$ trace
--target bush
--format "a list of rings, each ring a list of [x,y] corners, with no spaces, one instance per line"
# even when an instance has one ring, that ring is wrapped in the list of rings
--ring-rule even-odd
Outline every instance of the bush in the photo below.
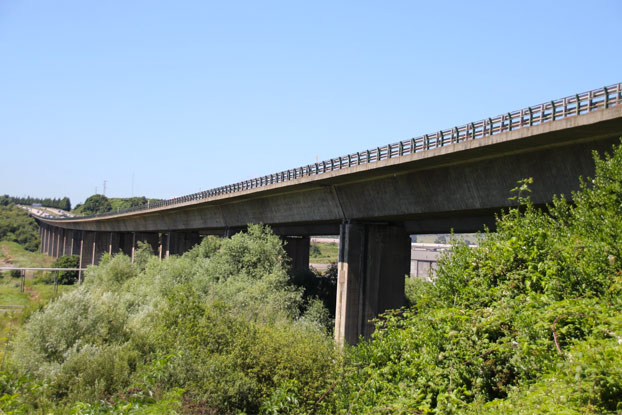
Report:
[[[15,373],[28,381],[15,392],[20,397],[11,404],[48,409],[43,412],[118,413],[123,401],[127,408],[175,407],[189,413],[254,413],[278,406],[285,387],[303,410],[309,412],[328,387],[327,381],[337,359],[332,340],[324,329],[327,314],[320,302],[304,299],[301,290],[292,286],[287,273],[284,252],[278,237],[264,226],[250,226],[248,231],[225,240],[207,238],[188,253],[161,261],[150,253],[150,246],[138,248],[134,265],[126,255],[107,256],[99,265],[87,270],[84,284],[33,315],[11,345],[10,363]]]
[[[56,259],[56,260],[52,265],[53,268],[79,268],[80,260],[79,255],[73,255],[71,256],[62,256]],[[58,278],[57,280],[58,284],[66,285],[70,285],[75,283],[78,279],[79,275],[79,271],[59,271],[58,274]],[[49,281],[49,277],[48,279],[49,283],[54,281]]]

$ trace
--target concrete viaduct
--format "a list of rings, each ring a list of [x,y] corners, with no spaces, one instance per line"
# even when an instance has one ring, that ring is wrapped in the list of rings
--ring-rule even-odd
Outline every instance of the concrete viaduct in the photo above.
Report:
[[[309,267],[309,235],[340,235],[335,336],[338,342],[356,343],[361,335],[367,337],[374,330],[370,320],[385,310],[403,305],[405,275],[410,271],[410,234],[479,231],[485,226],[494,228],[494,213],[512,204],[509,192],[521,178],[534,177],[531,198],[539,206],[551,201],[554,194],[568,195],[579,187],[579,178],[593,175],[592,151],[604,152],[620,141],[622,134],[622,83],[606,87],[415,138],[195,194],[123,211],[88,217],[53,219],[37,217],[41,227],[42,251],[52,256],[80,254],[82,266],[96,264],[103,253],[124,252],[132,257],[137,241],[148,242],[161,257],[183,253],[207,234],[228,236],[243,229],[250,223],[266,223],[287,242],[286,247],[295,268]]]

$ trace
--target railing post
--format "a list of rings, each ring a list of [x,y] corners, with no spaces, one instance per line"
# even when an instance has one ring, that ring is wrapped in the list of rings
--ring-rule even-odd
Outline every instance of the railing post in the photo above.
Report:
[[[551,120],[554,121],[555,121],[556,117],[556,113],[555,115],[556,109],[555,102],[553,101],[551,101],[551,108],[552,106],[551,115]]]
[[[575,95],[576,99],[576,115],[580,115],[580,112],[581,102],[579,94],[577,94]]]
[[[567,98],[566,96],[563,100],[563,117],[565,118],[567,115]]]
[[[604,92],[605,94],[604,107],[605,109],[608,108],[609,104],[609,93],[607,87],[603,87]]]
[[[588,105],[587,112],[589,113],[591,110],[592,109],[593,91],[589,91],[588,94]]]

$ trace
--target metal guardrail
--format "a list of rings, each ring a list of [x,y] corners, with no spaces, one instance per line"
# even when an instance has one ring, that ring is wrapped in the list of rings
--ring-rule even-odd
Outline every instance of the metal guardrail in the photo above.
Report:
[[[404,156],[466,141],[485,137],[566,118],[579,116],[597,110],[622,105],[622,83],[612,85],[570,96],[464,125],[438,131],[433,133],[367,150],[284,171],[184,196],[116,211],[87,216],[68,218],[55,218],[55,220],[72,220],[86,218],[100,217],[177,205],[194,201],[205,200],[215,196],[230,194],[294,180],[304,177],[319,175],[346,168]]]

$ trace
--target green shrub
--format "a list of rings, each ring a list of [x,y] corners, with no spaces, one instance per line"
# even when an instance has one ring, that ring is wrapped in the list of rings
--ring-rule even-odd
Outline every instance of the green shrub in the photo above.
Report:
[[[73,255],[71,256],[62,256],[56,259],[56,260],[52,265],[53,268],[79,268],[80,260],[79,255]],[[78,279],[78,271],[60,271],[58,274],[58,284],[69,285],[74,284]]]
[[[142,245],[137,251],[134,265],[126,255],[105,256],[99,265],[87,269],[84,284],[34,314],[11,345],[10,363],[16,373],[29,377],[12,406],[24,404],[60,413],[124,413],[121,408],[130,408],[127,413],[148,413],[162,407],[213,413],[255,413],[261,410],[263,403],[278,396],[276,391],[292,379],[297,379],[296,401],[308,411],[325,391],[329,374],[334,370],[336,355],[332,339],[325,332],[327,313],[320,302],[303,298],[302,291],[292,285],[287,273],[284,252],[279,239],[263,226],[250,226],[248,231],[227,240],[208,238],[188,253],[161,261],[153,255],[148,245]]]

